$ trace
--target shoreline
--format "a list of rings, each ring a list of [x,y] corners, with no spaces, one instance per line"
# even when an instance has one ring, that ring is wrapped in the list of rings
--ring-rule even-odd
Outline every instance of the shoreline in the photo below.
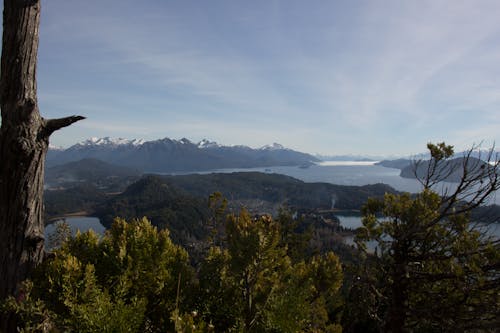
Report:
[[[52,217],[47,220],[47,225],[66,218],[77,217],[94,217],[96,216],[92,216],[92,212],[84,211],[79,211],[77,212],[68,213],[58,216]]]

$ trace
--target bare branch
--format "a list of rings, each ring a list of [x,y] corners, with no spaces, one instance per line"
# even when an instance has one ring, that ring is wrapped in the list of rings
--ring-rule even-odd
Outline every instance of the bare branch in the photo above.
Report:
[[[494,148],[489,149],[488,153],[483,157],[480,149],[481,145],[475,145],[465,153],[460,167],[461,175],[455,189],[449,194],[447,188],[443,196],[443,205],[440,216],[436,220],[440,220],[446,217],[456,214],[466,213],[484,204],[496,191],[500,189],[500,162],[498,158],[498,154],[494,154]],[[475,158],[472,155],[477,149],[479,157]],[[441,178],[439,181],[446,180]]]
[[[74,115],[75,116],[71,116],[63,118],[45,120],[45,124],[44,128],[42,132],[42,135],[47,138],[54,132],[60,129],[68,126],[76,122],[81,120],[86,119],[86,118],[82,116],[78,116]]]

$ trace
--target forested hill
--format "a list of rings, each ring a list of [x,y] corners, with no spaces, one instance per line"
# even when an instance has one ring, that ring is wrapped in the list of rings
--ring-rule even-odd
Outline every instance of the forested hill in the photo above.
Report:
[[[136,169],[114,164],[112,164],[93,158],[86,158],[81,160],[68,163],[47,168],[45,175],[45,182],[51,185],[72,182],[87,181],[94,182],[112,179],[115,178],[131,178],[140,176],[141,172]]]
[[[369,197],[381,197],[387,192],[393,193],[397,192],[391,187],[384,184],[379,184],[360,186],[347,186],[324,183],[307,183],[285,175],[254,172],[236,172],[238,173],[225,174],[221,173],[200,175],[196,174],[180,176],[164,176],[165,180],[191,194],[197,196],[205,197],[214,192],[221,192],[223,196],[231,200],[257,199],[285,206],[317,209],[328,209],[332,208],[347,209],[360,209]]]
[[[115,217],[121,217],[129,219],[140,218],[146,216],[155,225],[162,229],[166,228],[170,230],[172,238],[185,244],[191,239],[199,239],[203,236],[205,231],[203,227],[202,222],[207,219],[207,204],[206,199],[198,198],[185,193],[181,190],[157,176],[146,176],[128,187],[124,192],[110,199],[98,206],[96,213],[100,218],[103,225],[109,229]]]
[[[154,225],[170,230],[174,239],[184,244],[201,238],[206,232],[202,222],[208,220],[208,196],[215,192],[220,192],[229,202],[230,208],[237,212],[242,206],[256,214],[262,213],[275,214],[282,208],[315,210],[336,208],[358,210],[371,197],[381,197],[387,192],[395,193],[394,189],[384,184],[368,185],[359,187],[335,185],[324,183],[306,183],[288,176],[253,172],[239,172],[241,173],[174,176],[147,175],[128,187],[124,192],[105,201],[97,206],[96,214],[105,226],[109,227],[116,216],[129,219],[147,216]]]
[[[463,175],[464,171],[464,164],[467,164],[466,169],[468,174],[481,174],[484,168],[490,168],[487,162],[481,160],[473,157],[466,158],[460,157],[445,162],[438,165],[432,178],[435,179],[440,179],[449,182],[459,182]],[[400,176],[406,178],[414,178],[425,179],[427,175],[427,171],[429,170],[429,161],[425,160],[417,164],[414,162],[401,169],[401,173]]]
[[[379,165],[385,167],[399,169],[401,170],[408,166],[412,164],[412,160],[408,159],[397,159],[395,160],[383,160],[379,162],[375,163],[375,165]]]

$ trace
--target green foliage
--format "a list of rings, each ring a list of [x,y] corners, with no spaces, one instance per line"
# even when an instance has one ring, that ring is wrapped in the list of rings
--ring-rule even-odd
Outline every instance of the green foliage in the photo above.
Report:
[[[209,231],[209,237],[208,242],[209,246],[218,246],[222,245],[225,233],[224,226],[224,221],[227,211],[228,201],[224,198],[220,192],[213,192],[209,197],[208,203],[209,213],[209,217],[207,223],[207,227]]]
[[[91,264],[84,265],[74,257],[69,255],[62,259],[54,260],[47,270],[47,281],[34,289],[31,281],[26,282],[21,293],[22,298],[16,299],[12,297],[8,299],[3,309],[16,313],[22,326],[18,328],[22,332],[55,332],[59,330],[81,332],[137,332],[141,325],[145,310],[145,300],[137,301],[126,304],[120,299],[113,300],[111,296],[97,285],[94,268]],[[41,289],[48,286],[48,290]]]
[[[50,332],[54,330],[54,326],[53,319],[56,315],[48,309],[43,301],[32,296],[33,282],[27,279],[22,285],[18,293],[17,297],[10,296],[4,303],[0,305],[0,311],[13,313],[18,319],[18,323],[22,324],[18,328],[18,332],[22,333],[35,332]]]
[[[301,261],[294,264],[287,254],[287,246],[282,242],[280,224],[267,216],[252,218],[244,209],[240,214],[228,216],[226,223],[226,240],[227,248],[212,247],[203,263],[199,274],[201,294],[201,304],[206,321],[212,322],[217,331],[266,332],[292,332],[297,331],[332,332],[342,330],[336,323],[335,312],[338,308],[340,300],[338,293],[342,280],[342,270],[338,258],[332,253],[315,257],[308,261]]]
[[[35,329],[41,325],[50,325],[53,330],[87,332],[210,332],[341,332],[339,322],[343,304],[339,293],[343,277],[342,268],[338,257],[330,252],[313,256],[309,248],[312,233],[302,224],[283,211],[276,220],[268,216],[253,217],[244,210],[238,215],[226,215],[228,203],[219,192],[211,195],[208,205],[183,193],[159,177],[149,176],[130,186],[125,193],[110,200],[100,212],[132,217],[142,214],[151,214],[154,223],[165,230],[160,231],[145,218],[127,221],[118,217],[101,239],[92,231],[70,237],[65,223],[59,226],[52,242],[56,247],[37,273],[28,297],[21,301],[11,300],[7,309],[15,311],[22,317],[27,329]],[[203,256],[197,275],[189,264],[188,252],[173,243],[165,226],[172,226],[176,232],[176,239],[186,241],[192,237],[207,241],[208,246],[202,249]],[[268,187],[267,194],[276,199],[281,195],[274,187],[273,179],[263,175]],[[319,195],[312,200],[326,200],[330,204],[332,194],[319,185]],[[301,185],[291,190],[301,192]]]
[[[172,243],[167,230],[158,231],[147,219],[134,220],[129,223],[121,219],[116,219],[112,227],[101,240],[92,230],[67,239],[42,266],[34,279],[33,298],[28,298],[14,307],[21,317],[32,318],[34,323],[39,323],[42,314],[47,316],[57,329],[68,331],[83,332],[163,332],[175,328],[170,319],[173,310],[182,311],[190,296],[186,294],[179,294],[177,290],[193,290],[193,270],[189,265],[187,252],[180,247]]]
[[[151,326],[159,330],[164,330],[169,327],[169,320],[170,314],[175,308],[178,280],[180,275],[183,290],[190,290],[194,273],[189,265],[187,252],[179,246],[173,244],[169,236],[168,230],[158,231],[146,218],[128,223],[120,218],[116,220],[109,232],[109,236],[104,239],[100,245],[103,253],[103,273],[100,278],[110,286],[115,286],[116,293],[127,300],[134,297],[144,298],[148,300],[146,320],[150,322]],[[182,304],[185,296],[181,296]]]
[[[223,247],[211,246],[201,265],[197,284],[186,250],[172,243],[167,230],[158,231],[146,218],[129,222],[118,218],[101,239],[92,231],[61,239],[62,243],[41,266],[32,283],[28,282],[20,298],[12,298],[3,306],[3,310],[16,312],[24,326],[18,329],[28,331],[111,332],[274,332],[340,332],[339,311],[342,304],[338,293],[342,283],[342,270],[338,257],[332,253],[315,256],[305,260],[298,257],[293,262],[287,254],[295,242],[282,227],[281,223],[268,216],[251,217],[245,210],[238,215],[230,215],[226,217]],[[224,200],[216,200],[213,208],[220,207],[219,215],[223,214]]]
[[[208,325],[199,318],[197,311],[193,311],[190,313],[179,314],[178,308],[172,312],[171,319],[174,323],[175,333],[196,333],[213,332],[215,327],[211,324]]]
[[[445,142],[435,144],[431,143],[427,143],[427,147],[433,160],[438,161],[449,158],[454,154],[454,150],[452,145],[446,145]]]
[[[293,263],[295,263],[308,257],[311,251],[309,249],[310,242],[312,238],[312,231],[313,229],[311,224],[304,226],[301,220],[295,219],[291,216],[289,212],[282,210],[276,220],[280,227],[280,242],[281,246],[285,247],[287,251],[287,255],[289,256]]]

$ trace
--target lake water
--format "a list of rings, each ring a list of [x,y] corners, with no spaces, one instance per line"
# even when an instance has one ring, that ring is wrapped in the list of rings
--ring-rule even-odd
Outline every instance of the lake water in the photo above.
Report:
[[[405,192],[416,193],[422,191],[422,185],[415,179],[411,179],[400,177],[400,170],[376,165],[375,162],[341,161],[328,161],[312,165],[306,168],[294,166],[290,166],[249,168],[221,169],[204,172],[199,172],[200,174],[215,173],[254,172],[273,173],[287,175],[306,182],[323,182],[341,185],[358,186],[381,183],[389,185],[398,191]],[[444,188],[448,188],[451,192],[456,186],[456,184],[443,182],[440,188],[435,189],[438,193],[442,193]],[[491,199],[487,204],[500,204],[500,195],[494,194]]]
[[[101,224],[99,219],[95,217],[68,217],[64,219],[69,225],[73,234],[76,234],[78,230],[83,233],[91,229],[95,231],[99,235],[103,235],[105,231],[105,227]],[[48,240],[49,235],[55,232],[56,228],[57,221],[53,222],[45,227],[45,236]]]
[[[399,176],[401,170],[374,165],[377,162],[338,161],[332,162],[329,161],[311,165],[310,167],[285,166],[271,167],[245,168],[220,169],[203,172],[194,172],[199,174],[218,173],[251,172],[274,173],[287,175],[306,182],[323,182],[342,185],[352,185],[357,186],[380,183],[388,184],[397,190],[414,193],[420,191],[421,187],[417,180],[403,178]],[[182,173],[174,173],[174,175],[194,173],[192,172],[184,172]]]
[[[348,215],[338,214],[336,215],[339,219],[341,226],[354,230],[362,226],[361,215],[352,214]],[[480,231],[485,231],[489,234],[500,238],[500,224],[494,223],[488,224],[479,222],[473,226]]]
[[[361,215],[345,215],[337,214],[339,215],[335,215],[339,218],[340,222],[340,225],[346,228],[353,229],[353,230],[358,228],[362,226],[361,217]]]

